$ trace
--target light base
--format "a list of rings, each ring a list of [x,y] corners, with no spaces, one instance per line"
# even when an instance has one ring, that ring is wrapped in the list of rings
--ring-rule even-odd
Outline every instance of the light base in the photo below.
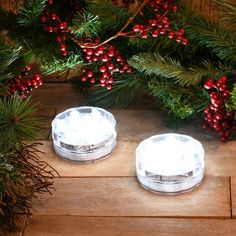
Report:
[[[146,189],[154,193],[160,194],[171,195],[176,195],[182,193],[184,193],[190,191],[196,187],[202,182],[204,175],[204,169],[202,169],[202,171],[196,176],[184,181],[167,182],[161,181],[155,181],[152,179],[150,179],[141,175],[137,173],[137,178],[141,186]],[[167,176],[163,177],[166,178],[166,177]]]
[[[91,145],[81,146],[81,149],[84,149],[84,151],[77,152],[75,151],[70,151],[63,148],[64,144],[61,148],[54,140],[53,142],[53,146],[56,154],[58,154],[62,159],[81,163],[91,163],[99,161],[104,159],[110,155],[115,148],[116,146],[116,136],[111,139],[105,143],[98,145]]]

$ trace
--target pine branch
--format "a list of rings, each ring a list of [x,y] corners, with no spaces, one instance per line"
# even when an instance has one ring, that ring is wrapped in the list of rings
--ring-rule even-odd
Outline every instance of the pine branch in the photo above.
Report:
[[[130,16],[131,12],[126,9],[122,7],[117,6],[110,1],[100,2],[99,0],[99,4],[91,4],[87,10],[89,12],[90,12],[94,15],[98,15],[101,22],[101,30],[98,34],[104,38],[110,37],[111,34],[115,34],[122,26],[128,19]]]
[[[78,14],[74,17],[72,23],[74,24],[69,28],[71,29],[73,34],[77,37],[80,37],[85,36],[85,37],[93,35],[97,35],[97,33],[100,29],[101,23],[98,16],[95,16],[87,12],[86,11],[83,15],[79,14]]]
[[[21,49],[20,47],[16,48],[11,47],[7,46],[4,46],[0,41],[0,81],[2,80],[1,77],[3,74],[15,60],[19,58],[20,51]]]
[[[108,90],[104,88],[100,87],[96,87],[96,90],[91,93],[85,102],[88,105],[94,105],[104,107],[124,107],[128,105],[128,104],[138,98],[140,91],[143,87],[142,81],[135,74],[132,76],[127,76],[124,78],[115,78],[114,76],[114,81],[112,90]]]
[[[71,54],[65,59],[59,59],[55,57],[49,59],[51,60],[49,61],[42,59],[42,65],[41,65],[43,72],[41,73],[46,74],[51,74],[57,72],[64,72],[64,71],[75,67],[82,64],[83,62],[82,58],[80,54]]]
[[[188,28],[188,36],[193,43],[197,43],[199,47],[200,47],[204,46],[208,48],[214,53],[222,60],[229,61],[236,61],[236,40],[235,33],[227,28],[226,25],[219,21],[213,23],[204,18],[200,16],[193,16],[191,19],[191,27]]]
[[[169,113],[173,114],[177,117],[184,119],[192,116],[198,112],[204,107],[206,106],[206,102],[203,98],[201,93],[197,88],[194,94],[194,88],[192,87],[182,87],[172,83],[172,82],[154,80],[153,78],[148,84],[150,93],[161,100],[164,106],[168,111]]]
[[[0,100],[0,150],[7,150],[9,149],[18,143],[22,142],[22,140],[35,138],[41,129],[39,127],[40,123],[38,119],[31,117],[33,113],[37,110],[36,108],[37,104],[33,105],[30,104],[31,100],[29,97],[23,101],[21,97],[13,96],[12,97],[6,98],[6,97]]]
[[[38,22],[40,15],[42,15],[43,12],[46,6],[46,0],[26,0],[18,15],[18,22],[20,26],[27,26],[32,25],[37,22]]]
[[[203,78],[212,74],[218,73],[219,71],[213,68],[210,64],[206,62],[202,63],[201,67],[194,66],[185,68],[180,63],[180,62],[169,57],[162,57],[161,55],[157,54],[145,53],[141,53],[141,54],[134,56],[129,60],[129,64],[138,70],[148,75],[154,74],[161,77],[173,78],[175,82],[182,86],[189,86],[198,84]]]
[[[230,93],[230,98],[233,110],[234,109],[236,109],[236,83],[234,83],[232,89]]]

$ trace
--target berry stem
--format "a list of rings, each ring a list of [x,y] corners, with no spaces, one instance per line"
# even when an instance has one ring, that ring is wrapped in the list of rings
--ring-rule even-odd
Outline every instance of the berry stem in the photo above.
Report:
[[[127,21],[125,24],[116,34],[109,38],[97,45],[93,46],[88,46],[87,44],[85,45],[81,44],[78,40],[74,39],[73,39],[76,43],[80,45],[81,48],[96,48],[101,46],[116,38],[120,36],[123,36],[124,33],[123,32],[129,25],[136,16],[147,3],[150,0],[145,0],[134,12],[131,16]]]

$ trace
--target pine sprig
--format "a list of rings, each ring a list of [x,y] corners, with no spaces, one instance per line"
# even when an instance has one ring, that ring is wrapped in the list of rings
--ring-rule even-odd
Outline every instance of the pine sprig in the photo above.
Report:
[[[71,28],[72,32],[76,37],[80,37],[85,36],[85,37],[93,35],[92,36],[97,35],[97,33],[100,29],[101,23],[98,16],[95,16],[90,13],[86,12],[83,15],[79,14],[76,15],[73,19]]]
[[[55,57],[50,60],[51,61],[43,60],[42,61],[42,66],[41,64],[43,74],[51,74],[57,72],[63,72],[68,69],[74,68],[77,66],[82,64],[83,62],[82,58],[80,54],[69,54],[66,59],[59,59]]]
[[[210,68],[210,64],[206,62],[200,67],[190,67],[186,68],[181,65],[180,61],[178,61],[169,57],[163,57],[159,54],[155,53],[156,54],[148,53],[142,53],[132,57],[129,61],[129,64],[138,70],[148,75],[154,74],[161,77],[171,78],[181,86],[188,86],[195,85],[201,81],[203,77],[208,76],[212,73],[214,69]],[[213,72],[217,73],[217,70]]]
[[[230,93],[230,97],[231,103],[233,108],[236,109],[236,82],[235,84],[234,82],[233,87]]]
[[[99,4],[92,4],[88,7],[87,11],[91,12],[94,15],[98,15],[101,22],[100,31],[99,33],[100,37],[104,38],[108,37],[113,34],[120,30],[120,29],[128,19],[130,17],[131,13],[131,12],[124,8],[117,6],[110,1],[99,1]]]
[[[18,14],[18,22],[20,26],[28,26],[38,22],[40,15],[42,15],[43,12],[46,6],[46,0],[26,0],[25,3]]]
[[[20,47],[15,48],[7,46],[4,46],[0,41],[0,82],[1,80],[1,76],[15,60],[19,58],[20,53],[21,49]]]
[[[212,22],[200,16],[193,16],[191,19],[191,27],[189,27],[189,31],[188,36],[192,41],[193,43],[197,43],[199,47],[204,46],[208,48],[222,60],[229,61],[236,61],[236,41],[235,32],[232,31],[227,29],[226,25],[221,22],[223,21]]]
[[[195,95],[193,91],[193,88],[188,87],[186,88],[173,83],[170,81],[160,81],[152,79],[148,84],[150,93],[154,96],[161,100],[161,101],[168,112],[173,115],[173,114],[177,117],[181,119],[189,118],[190,117],[197,113],[202,109],[205,107],[206,103],[203,99],[201,94],[198,89]]]
[[[124,78],[115,78],[114,76],[114,81],[112,90],[108,91],[104,88],[100,87],[96,87],[96,90],[92,92],[86,100],[85,103],[88,105],[94,105],[104,107],[124,107],[128,105],[128,104],[138,98],[141,89],[143,89],[143,85],[142,80],[135,75]]]
[[[11,97],[6,97],[0,100],[0,150],[7,150],[19,143],[23,140],[35,138],[39,133],[41,129],[39,128],[40,123],[39,119],[32,117],[32,115],[37,109],[37,104],[31,106],[31,98],[29,97],[24,100],[16,95]]]

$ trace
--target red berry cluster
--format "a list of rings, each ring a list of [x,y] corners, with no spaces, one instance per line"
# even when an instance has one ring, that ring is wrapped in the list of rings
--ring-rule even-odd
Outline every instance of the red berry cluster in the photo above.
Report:
[[[17,93],[22,96],[24,97],[28,97],[27,96],[32,89],[37,88],[38,88],[38,86],[42,85],[41,75],[37,74],[32,75],[31,79],[28,78],[29,71],[31,70],[31,66],[29,65],[28,64],[25,68],[17,77],[10,80],[8,90],[10,94],[14,94]]]
[[[70,31],[68,27],[68,23],[65,21],[61,21],[60,17],[57,15],[55,11],[48,8],[47,8],[44,13],[45,14],[41,16],[40,21],[43,25],[44,23],[44,29],[55,36],[54,37],[55,40],[58,44],[60,52],[62,56],[67,56],[68,53],[66,43],[67,35]],[[48,0],[48,4],[50,4],[50,6],[53,2],[53,0]]]
[[[226,105],[229,100],[229,92],[228,87],[226,83],[227,82],[227,78],[226,76],[222,76],[218,81],[214,81],[214,80],[210,78],[205,82],[204,87],[209,90],[211,90],[210,95],[211,100],[211,104],[210,106],[205,108],[204,111],[205,115],[204,120],[205,118],[205,124],[204,122],[203,127],[204,129],[208,128],[212,128],[213,129],[220,135],[220,140],[225,141],[229,139],[231,135],[232,131],[236,129],[236,125],[234,121],[234,113],[231,111],[227,111],[226,106]]]
[[[118,73],[122,74],[126,73],[130,73],[132,72],[132,68],[128,65],[127,61],[120,55],[120,51],[115,49],[115,47],[111,45],[105,44],[96,48],[83,48],[83,50],[85,54],[86,61],[90,63],[96,63],[95,66],[97,69],[95,72],[90,69],[83,67],[81,70],[83,74],[82,73],[81,79],[83,82],[88,81],[92,84],[96,82],[98,82],[100,86],[105,87],[108,89],[112,89],[113,77],[113,73]],[[93,42],[91,41],[85,45],[91,46],[94,46],[99,44],[99,43],[98,39]]]
[[[149,1],[148,3],[152,10],[155,15],[155,18],[151,19],[150,18],[148,22],[146,25],[142,24],[135,24],[133,27],[133,31],[138,34],[140,35],[140,37],[145,39],[151,36],[156,39],[159,35],[163,35],[167,34],[170,39],[175,39],[176,42],[181,43],[185,45],[189,42],[188,41],[185,37],[184,39],[185,32],[186,31],[182,28],[177,31],[175,31],[171,28],[171,24],[167,14],[168,13],[172,11],[177,11],[178,7],[176,5],[172,5],[170,1],[165,1],[157,0],[153,1]]]

